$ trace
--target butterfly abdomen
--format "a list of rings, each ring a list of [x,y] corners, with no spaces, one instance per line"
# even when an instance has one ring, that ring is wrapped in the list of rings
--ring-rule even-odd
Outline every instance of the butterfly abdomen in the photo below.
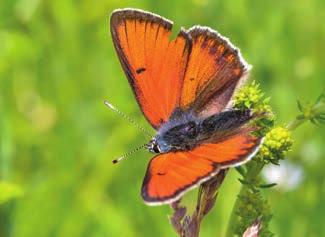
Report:
[[[251,112],[251,110],[230,110],[213,115],[205,119],[199,124],[201,133],[207,133],[212,132],[223,131],[233,129],[235,129],[241,126],[250,120],[253,116]]]

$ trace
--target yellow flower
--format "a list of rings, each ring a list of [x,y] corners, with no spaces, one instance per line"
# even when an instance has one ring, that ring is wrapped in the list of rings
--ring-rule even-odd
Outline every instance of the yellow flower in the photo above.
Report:
[[[249,109],[253,108],[258,104],[262,102],[263,102],[262,99],[264,95],[260,89],[259,90],[259,85],[254,82],[252,84],[241,88],[235,95],[234,98],[234,106],[241,109]]]
[[[290,131],[283,127],[276,127],[271,130],[266,134],[265,139],[261,147],[260,152],[264,160],[269,161],[277,161],[284,158],[285,154],[290,150],[293,143],[293,140],[292,140]]]

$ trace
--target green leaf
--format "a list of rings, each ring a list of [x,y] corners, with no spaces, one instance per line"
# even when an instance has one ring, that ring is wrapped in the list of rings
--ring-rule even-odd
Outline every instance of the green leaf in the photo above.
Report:
[[[274,164],[275,165],[280,165],[279,162],[271,159],[269,159],[270,163]]]
[[[325,99],[325,92],[322,92],[318,98],[316,100],[315,104],[319,103],[322,99]]]
[[[296,119],[301,120],[305,119],[305,117],[302,113],[300,116],[299,114],[296,118]]]
[[[244,180],[239,178],[240,179],[238,179],[241,184],[246,185],[252,185],[250,183]]]
[[[247,101],[244,102],[244,105],[248,108],[252,107],[251,106],[251,102],[247,100]]]
[[[268,184],[263,184],[258,187],[262,188],[269,188],[273,187],[277,185],[277,183],[272,183]]]
[[[310,119],[310,120],[313,124],[317,126],[318,125],[317,121],[313,118]]]
[[[244,177],[245,177],[246,173],[246,171],[243,166],[239,166],[235,167],[236,171]]]
[[[323,119],[319,119],[316,121],[322,124],[325,124],[325,120]]]
[[[315,118],[319,120],[325,120],[325,115],[316,115]]]
[[[299,100],[297,100],[297,104],[299,111],[303,112],[303,108]]]

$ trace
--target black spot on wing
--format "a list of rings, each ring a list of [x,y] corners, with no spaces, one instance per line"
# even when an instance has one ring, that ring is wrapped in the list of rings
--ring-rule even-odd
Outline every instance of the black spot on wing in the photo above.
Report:
[[[146,71],[146,69],[142,67],[141,67],[137,69],[136,72],[138,74],[140,74]]]

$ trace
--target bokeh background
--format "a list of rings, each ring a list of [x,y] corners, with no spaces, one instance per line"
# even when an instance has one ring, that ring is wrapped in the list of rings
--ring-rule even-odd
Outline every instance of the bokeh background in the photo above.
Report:
[[[230,38],[233,43],[240,47],[244,56],[253,66],[251,78],[259,82],[266,95],[271,97],[271,103],[277,115],[279,124],[284,124],[293,119],[297,113],[296,100],[311,102],[324,90],[325,60],[325,2],[321,0],[303,0],[291,1],[269,0],[262,1],[230,0],[225,1],[201,0],[182,1],[168,0],[124,0],[84,0],[78,1],[56,0],[0,0],[0,237],[95,236],[176,236],[166,218],[171,212],[168,207],[148,207],[143,203],[139,193],[146,166],[151,155],[144,151],[135,154],[128,160],[113,167],[111,160],[145,142],[146,138],[136,129],[104,106],[103,100],[108,99],[121,110],[128,114],[145,127],[150,129],[138,108],[116,56],[109,33],[109,15],[115,8],[136,7],[155,12],[175,21],[175,30],[182,26],[187,28],[194,24],[208,25]],[[280,169],[269,168],[265,174],[266,179],[275,178],[279,185],[264,192],[264,196],[268,199],[274,215],[270,229],[278,236],[325,236],[325,142],[325,129],[306,123],[294,132],[295,145]],[[205,220],[202,227],[202,236],[223,236],[234,201],[240,187],[237,172],[231,171],[222,187],[217,205]],[[196,191],[185,196],[185,203],[191,205],[195,197]]]

